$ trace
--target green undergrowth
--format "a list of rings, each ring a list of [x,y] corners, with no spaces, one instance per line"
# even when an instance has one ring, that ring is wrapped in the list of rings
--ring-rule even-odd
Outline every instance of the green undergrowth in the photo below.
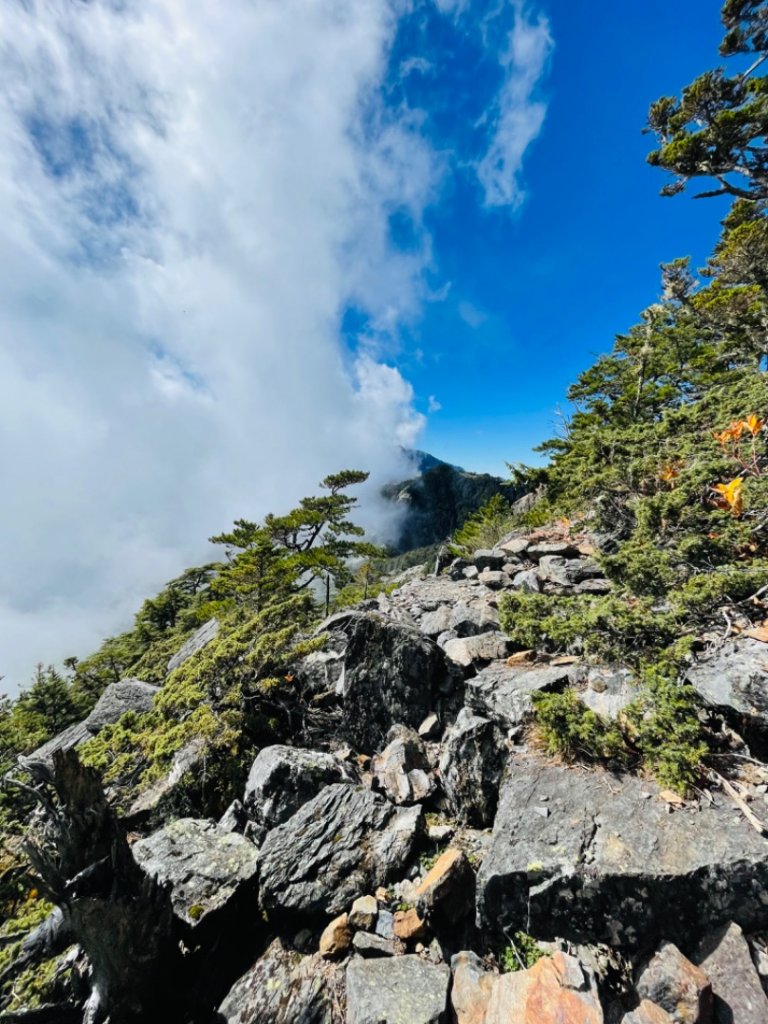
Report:
[[[531,968],[541,959],[547,955],[544,949],[539,946],[534,938],[525,932],[517,930],[512,938],[510,944],[502,949],[498,954],[499,965],[503,973],[510,973]]]

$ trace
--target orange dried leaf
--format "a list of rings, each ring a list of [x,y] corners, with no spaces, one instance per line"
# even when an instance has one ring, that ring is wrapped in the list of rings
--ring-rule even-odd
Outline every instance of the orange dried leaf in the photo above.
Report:
[[[748,637],[753,638],[764,643],[768,643],[768,625],[762,624],[743,631],[742,635]]]
[[[761,419],[755,414],[751,414],[743,421],[745,426],[750,432],[755,437],[762,429],[765,423],[765,420]]]
[[[717,484],[713,486],[713,490],[720,496],[719,501],[722,507],[726,507],[735,515],[740,515],[743,509],[743,478],[739,477],[732,480],[725,484]]]

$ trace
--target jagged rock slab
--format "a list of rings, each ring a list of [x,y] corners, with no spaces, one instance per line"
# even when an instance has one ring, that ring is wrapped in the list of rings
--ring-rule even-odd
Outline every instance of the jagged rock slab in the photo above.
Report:
[[[263,749],[256,757],[251,767],[245,789],[244,802],[246,808],[254,820],[268,828],[272,828],[286,821],[305,803],[313,798],[326,785],[353,780],[350,772],[339,760],[329,753],[308,750],[280,745],[275,745]]]
[[[339,683],[339,694],[343,699],[344,730],[349,739],[362,751],[372,751],[382,746],[391,727],[397,723],[417,728],[427,715],[436,709],[441,692],[448,695],[455,683],[454,671],[442,650],[420,632],[372,615],[359,615],[349,619],[347,627],[348,638],[344,658],[344,671]]]
[[[451,974],[447,965],[430,965],[413,954],[383,959],[352,959],[347,968],[347,1024],[443,1024],[447,1023],[447,999]]]
[[[84,721],[72,725],[29,754],[19,756],[18,760],[21,767],[38,762],[51,767],[53,763],[53,755],[58,751],[65,752],[94,737]]]
[[[160,688],[135,678],[129,678],[107,686],[84,723],[91,733],[96,734],[107,725],[115,723],[127,710],[140,714],[151,710],[154,698]]]
[[[171,813],[178,813],[177,807],[186,805],[187,790],[194,785],[193,780],[196,770],[200,768],[205,757],[206,747],[205,741],[198,736],[191,740],[174,755],[171,765],[167,772],[136,797],[128,811],[127,818],[135,822],[149,818],[162,818]]]
[[[536,692],[550,692],[559,691],[576,682],[583,675],[584,669],[580,665],[557,666],[544,666],[528,668],[508,666],[504,661],[487,666],[466,683],[466,703],[476,714],[489,718],[505,730],[516,728],[527,718],[532,709],[531,695]]]
[[[519,755],[511,761],[502,788],[491,844],[478,876],[477,924],[495,934],[522,928],[541,939],[559,937],[586,942],[603,941],[632,948],[666,937],[685,947],[722,923],[734,919],[746,929],[758,930],[768,924],[768,842],[725,802],[670,811],[654,783],[628,776],[620,777],[599,771],[588,772],[548,763],[534,756]]]
[[[220,628],[216,618],[212,618],[202,625],[182,646],[169,660],[167,667],[167,673],[169,674],[179,667],[191,657],[201,650],[217,636]]]
[[[762,987],[759,976],[752,960],[749,947],[741,929],[737,924],[731,923],[703,941],[695,959],[712,984],[716,1024],[765,1024],[768,1020],[768,999]]]
[[[697,661],[686,673],[687,678],[706,704],[724,713],[751,742],[756,738],[763,749],[768,743],[768,644],[752,638],[740,637]]]
[[[172,907],[177,916],[192,928],[198,928],[211,916],[238,901],[240,911],[251,917],[257,913],[256,888],[258,853],[252,843],[239,834],[221,831],[213,821],[183,818],[173,822],[146,838],[137,841],[132,847],[134,859],[145,872],[170,887]]]
[[[261,849],[260,887],[262,904],[265,909],[333,916],[346,910],[356,897],[371,892],[402,871],[423,828],[421,807],[397,808],[371,791],[355,785],[334,784],[326,787],[284,824],[272,830],[265,839]]]
[[[279,940],[275,940],[244,976],[237,981],[219,1007],[217,1020],[227,1024],[325,1024],[332,1024],[334,993],[341,983],[341,969],[315,956],[302,956],[284,948]]]
[[[474,714],[464,707],[444,738],[439,767],[443,788],[448,799],[452,813],[461,823],[481,827],[492,826],[497,804],[499,786],[504,762],[508,754],[503,738],[495,724],[488,719]]]
[[[159,688],[137,679],[127,679],[109,685],[105,689],[88,717],[83,721],[70,726],[31,753],[18,757],[21,765],[39,762],[52,767],[54,752],[72,749],[87,741],[97,734],[107,725],[115,723],[126,711],[132,710],[140,713],[150,710],[155,695]]]

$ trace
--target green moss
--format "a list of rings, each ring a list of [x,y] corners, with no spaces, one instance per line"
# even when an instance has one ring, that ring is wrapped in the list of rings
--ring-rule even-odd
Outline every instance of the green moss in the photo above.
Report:
[[[514,935],[511,943],[500,951],[498,959],[502,972],[509,973],[531,968],[547,954],[529,934],[518,930]]]

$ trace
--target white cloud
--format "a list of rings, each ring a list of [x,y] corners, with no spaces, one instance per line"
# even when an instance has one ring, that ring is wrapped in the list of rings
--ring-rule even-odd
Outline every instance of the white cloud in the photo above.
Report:
[[[396,369],[365,355],[350,363],[339,340],[338,318],[348,300],[366,308],[382,338],[418,309],[429,245],[402,256],[390,246],[387,217],[393,209],[404,208],[417,226],[437,181],[436,165],[412,115],[388,116],[375,102],[397,18],[387,0],[282,1],[275,3],[146,0],[140,5],[33,0],[4,7],[0,44],[4,70],[0,111],[0,266],[5,292],[0,314],[0,420],[3,485],[0,600],[0,669],[11,689],[29,677],[34,661],[87,653],[103,636],[126,625],[141,599],[190,563],[210,556],[204,540],[240,515],[257,517],[310,491],[322,476],[344,466],[371,468],[381,478],[398,473],[396,444],[413,442],[421,426],[409,387]]]
[[[434,395],[430,395],[428,399],[428,411],[433,414],[442,410],[442,405],[437,399]]]
[[[240,516],[256,518],[310,492],[325,474],[346,466],[372,469],[379,480],[402,473],[396,446],[414,444],[422,425],[410,387],[393,364],[392,340],[431,295],[421,277],[433,260],[422,214],[436,196],[447,160],[424,141],[419,111],[385,109],[380,91],[398,19],[410,7],[405,0],[141,1],[8,0],[0,24],[0,273],[4,285],[0,317],[0,477],[4,489],[0,517],[0,669],[10,690],[29,679],[33,663],[88,653],[102,637],[126,626],[141,600],[188,565],[211,557],[204,539]],[[530,131],[512,137],[513,106],[520,102],[531,117],[531,97],[549,46],[546,25],[518,19],[504,66],[509,68],[493,146],[480,170],[490,203],[510,193]],[[370,337],[357,359],[341,343],[339,320],[348,303],[367,312]],[[411,220],[415,242],[403,253],[392,246],[388,217],[397,210]],[[382,523],[372,487],[367,488],[367,520]],[[462,2],[438,0],[439,7],[460,13]]]
[[[520,176],[526,151],[541,131],[546,114],[546,104],[537,97],[538,88],[546,72],[553,49],[553,42],[548,21],[542,14],[532,18],[520,0],[511,3],[514,10],[514,23],[508,37],[508,45],[500,59],[506,77],[498,97],[498,105],[489,146],[477,169],[478,178],[484,189],[486,205],[519,207],[525,196]]]

